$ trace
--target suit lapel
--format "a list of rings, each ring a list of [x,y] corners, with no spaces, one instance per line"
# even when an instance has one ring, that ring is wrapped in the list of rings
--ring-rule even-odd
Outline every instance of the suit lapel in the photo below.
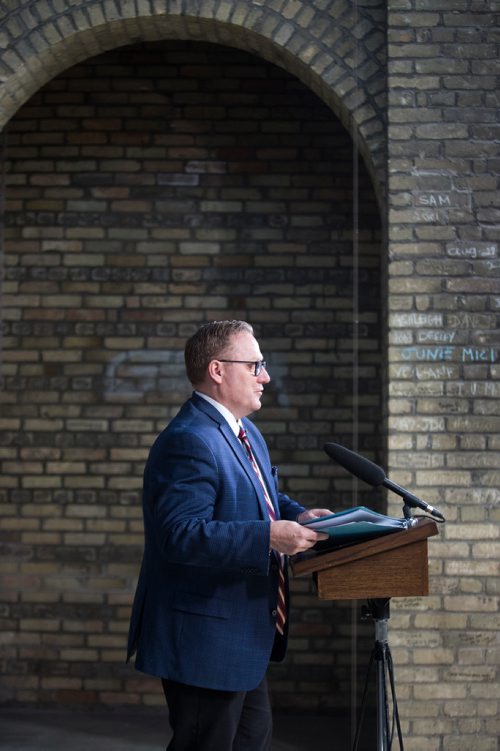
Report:
[[[253,454],[261,472],[262,477],[268,491],[269,496],[274,507],[277,519],[280,519],[276,486],[274,479],[267,469],[269,463],[267,455],[260,448],[260,442],[252,439],[251,430],[248,432]],[[250,423],[255,431],[257,429]],[[260,482],[257,480],[260,487]],[[248,429],[248,422],[246,427]],[[262,495],[262,488],[260,492]],[[255,473],[252,468],[253,473]]]
[[[244,447],[220,412],[212,405],[208,401],[193,393],[192,399],[196,406],[213,420],[218,423],[220,432],[227,444],[229,450],[231,450],[253,486],[256,494],[263,518],[268,519],[268,512],[261,485],[259,480],[248,458]],[[259,460],[256,456],[260,468],[262,466],[261,457]],[[269,488],[269,482],[265,477],[266,486]],[[272,491],[269,491],[275,505]]]
[[[258,500],[262,515],[264,519],[268,519],[268,513],[266,504],[263,493],[263,490],[257,475],[248,458],[245,448],[241,442],[235,435],[225,420],[220,425],[220,429],[229,446],[234,453],[240,464],[253,486]]]

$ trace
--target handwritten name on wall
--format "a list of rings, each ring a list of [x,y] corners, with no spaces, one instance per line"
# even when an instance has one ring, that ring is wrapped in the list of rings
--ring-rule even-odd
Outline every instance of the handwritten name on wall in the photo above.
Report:
[[[485,362],[492,363],[496,361],[496,349],[492,347],[468,347],[444,346],[428,347],[412,346],[404,348],[401,352],[402,360],[411,361],[421,361],[434,362],[449,361],[472,362],[481,363]]]

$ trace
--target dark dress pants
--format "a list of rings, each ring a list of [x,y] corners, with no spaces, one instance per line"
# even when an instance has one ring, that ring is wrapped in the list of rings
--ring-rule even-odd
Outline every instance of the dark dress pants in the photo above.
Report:
[[[170,724],[173,731],[173,737],[166,751],[271,751],[272,715],[266,678],[256,689],[246,692],[228,692],[196,687],[165,680],[161,680],[169,711]]]

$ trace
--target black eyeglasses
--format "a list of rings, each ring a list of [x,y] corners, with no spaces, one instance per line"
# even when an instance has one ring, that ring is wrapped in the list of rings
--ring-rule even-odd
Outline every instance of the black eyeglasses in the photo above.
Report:
[[[219,359],[219,362],[231,363],[235,363],[250,364],[254,366],[254,371],[253,375],[257,377],[261,373],[262,369],[266,369],[266,360],[256,361],[235,360],[223,359]]]

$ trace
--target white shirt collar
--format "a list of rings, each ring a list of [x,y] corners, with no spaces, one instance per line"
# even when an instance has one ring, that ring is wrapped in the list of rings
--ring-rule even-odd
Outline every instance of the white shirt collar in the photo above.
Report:
[[[241,424],[230,411],[222,404],[217,401],[211,397],[199,391],[195,391],[196,394],[207,401],[215,407],[220,413],[228,423],[237,438],[241,427]]]

